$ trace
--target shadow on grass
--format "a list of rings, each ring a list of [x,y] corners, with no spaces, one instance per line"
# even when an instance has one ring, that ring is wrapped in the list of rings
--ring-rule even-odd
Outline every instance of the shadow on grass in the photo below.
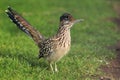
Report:
[[[43,59],[38,59],[40,58],[33,56],[35,55],[30,54],[18,53],[14,54],[7,52],[9,51],[3,51],[5,52],[0,52],[0,57],[7,58],[18,59],[20,63],[26,63],[27,65],[27,62],[30,66],[31,67],[39,67],[43,69],[47,68],[47,64],[44,60],[43,62]]]

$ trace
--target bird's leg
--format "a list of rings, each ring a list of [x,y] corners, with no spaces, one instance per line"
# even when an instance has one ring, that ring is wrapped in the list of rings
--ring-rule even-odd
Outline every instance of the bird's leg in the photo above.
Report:
[[[53,73],[54,71],[52,65],[52,63],[50,63],[50,68]]]
[[[55,72],[58,72],[57,65],[55,61]]]

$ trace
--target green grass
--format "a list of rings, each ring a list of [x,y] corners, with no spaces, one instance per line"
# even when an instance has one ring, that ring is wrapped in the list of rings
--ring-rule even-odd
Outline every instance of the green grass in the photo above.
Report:
[[[112,52],[107,49],[107,46],[109,46],[113,44],[118,40],[120,39],[120,34],[119,34],[115,31],[116,25],[111,22],[105,20],[108,18],[117,16],[112,8],[112,6],[108,0],[67,0],[28,0],[18,0],[1,0],[0,3],[0,80],[92,80],[92,76],[101,75],[102,75],[101,71],[99,69],[100,65],[106,64],[107,63],[107,59],[111,59],[115,56]],[[53,74],[48,70],[46,69],[48,65],[47,62],[42,59],[38,61],[38,49],[36,45],[34,43],[32,39],[31,39],[16,27],[13,23],[9,21],[8,17],[6,16],[4,12],[8,5],[12,6],[15,10],[21,14],[36,28],[44,35],[47,37],[51,36],[56,33],[57,28],[58,30],[59,20],[59,16],[65,12],[69,12],[70,13],[76,18],[82,18],[86,20],[83,23],[74,25],[74,26],[71,30],[72,42],[72,46],[70,51],[68,55],[63,58],[58,64],[59,72],[54,74]]]

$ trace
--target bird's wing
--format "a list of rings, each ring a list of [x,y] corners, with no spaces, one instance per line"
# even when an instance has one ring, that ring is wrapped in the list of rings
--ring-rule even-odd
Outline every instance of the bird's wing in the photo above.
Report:
[[[11,8],[9,6],[8,9],[6,11],[7,14],[12,21],[16,24],[18,28],[33,38],[33,39],[38,45],[41,41],[41,40],[45,39],[44,38],[41,34],[28,23],[24,18]]]

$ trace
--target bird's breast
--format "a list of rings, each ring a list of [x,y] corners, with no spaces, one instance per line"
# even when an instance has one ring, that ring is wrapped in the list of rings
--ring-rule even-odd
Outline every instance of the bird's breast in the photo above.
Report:
[[[62,37],[58,40],[60,41],[57,41],[56,46],[56,48],[54,48],[54,52],[48,57],[48,60],[53,61],[58,61],[65,55],[69,52],[71,44],[71,39],[68,35],[67,37]]]

